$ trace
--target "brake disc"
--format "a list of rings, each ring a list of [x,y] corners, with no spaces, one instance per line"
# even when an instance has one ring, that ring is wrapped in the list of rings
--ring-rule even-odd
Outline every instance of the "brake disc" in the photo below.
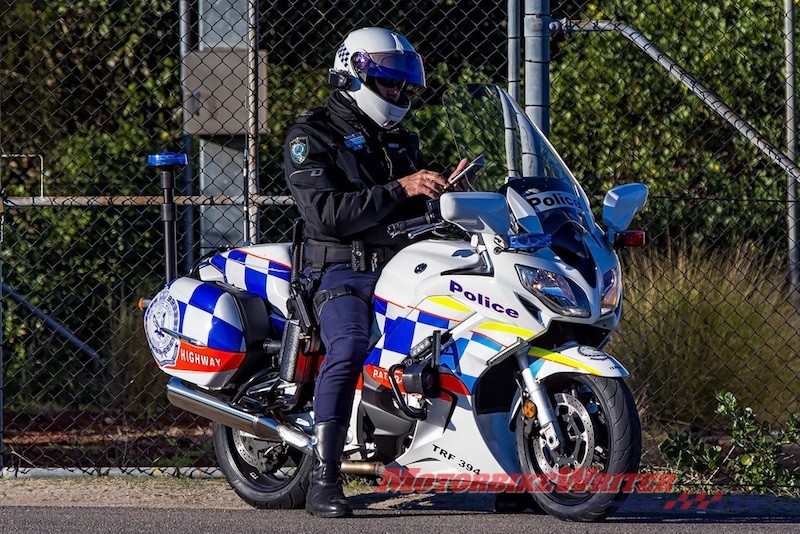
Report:
[[[232,430],[233,442],[237,452],[243,461],[262,472],[268,473],[276,470],[283,464],[288,456],[286,450],[286,445],[280,442],[267,441],[238,430]]]
[[[538,465],[542,472],[547,473],[558,474],[560,468],[584,469],[589,467],[593,460],[595,444],[595,432],[591,417],[586,408],[579,399],[567,393],[559,393],[554,395],[556,417],[559,422],[565,442],[556,451],[547,447],[544,438],[540,437],[535,438],[532,443],[534,454]]]

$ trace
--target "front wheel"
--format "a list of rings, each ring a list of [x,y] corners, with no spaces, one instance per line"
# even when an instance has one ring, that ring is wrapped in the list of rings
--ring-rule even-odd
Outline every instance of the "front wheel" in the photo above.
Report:
[[[310,483],[309,476],[313,458],[277,439],[273,441],[262,439],[214,422],[212,428],[214,448],[219,465],[232,488],[244,501],[257,508],[283,509],[302,508],[305,502],[305,495]]]
[[[539,427],[535,418],[526,418],[524,410],[520,410],[516,423],[517,454],[524,473],[551,482],[533,491],[532,496],[545,512],[561,519],[575,521],[597,521],[603,519],[617,508],[627,496],[625,477],[608,475],[635,475],[638,470],[641,452],[641,433],[640,424],[631,393],[622,380],[585,375],[555,375],[545,379],[543,384],[553,407],[564,441],[556,450],[551,450],[539,435]]]

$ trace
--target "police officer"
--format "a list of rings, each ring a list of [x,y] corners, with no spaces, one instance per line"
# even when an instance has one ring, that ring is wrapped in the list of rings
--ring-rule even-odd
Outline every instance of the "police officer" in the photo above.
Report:
[[[390,223],[424,214],[426,199],[438,196],[447,182],[441,174],[430,170],[419,148],[418,136],[398,125],[410,109],[408,92],[426,86],[422,59],[403,36],[383,28],[362,28],[349,34],[336,52],[328,82],[335,88],[324,106],[302,114],[287,135],[285,146],[285,169],[288,185],[304,223],[304,281],[313,289],[326,355],[315,386],[314,405],[315,458],[306,508],[309,513],[325,517],[341,517],[353,513],[340,485],[340,467],[357,381],[367,355],[374,288],[383,265],[409,241],[403,235],[392,239],[385,229]],[[454,174],[466,167],[467,159],[461,160]]]

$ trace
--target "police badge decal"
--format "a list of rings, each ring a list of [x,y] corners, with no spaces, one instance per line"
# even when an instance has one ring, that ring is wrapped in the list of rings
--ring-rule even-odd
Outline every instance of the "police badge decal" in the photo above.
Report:
[[[297,136],[290,143],[290,153],[292,161],[296,164],[302,164],[307,159],[309,150],[308,139],[306,136]]]
[[[168,330],[178,330],[180,323],[180,317],[179,306],[173,297],[169,295],[169,289],[164,289],[152,300],[145,313],[145,332],[152,350],[153,357],[160,366],[173,365],[176,361],[178,345],[177,339],[163,331],[162,327]]]

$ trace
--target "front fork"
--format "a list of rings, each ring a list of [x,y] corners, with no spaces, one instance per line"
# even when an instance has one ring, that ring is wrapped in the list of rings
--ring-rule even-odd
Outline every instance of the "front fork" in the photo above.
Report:
[[[536,407],[536,417],[540,427],[540,434],[545,440],[547,445],[550,450],[555,450],[562,445],[564,439],[556,420],[556,415],[550,402],[545,389],[541,383],[535,379],[530,368],[528,360],[528,347],[524,346],[522,350],[517,351],[516,356],[521,373],[523,384],[527,392],[529,397]]]

